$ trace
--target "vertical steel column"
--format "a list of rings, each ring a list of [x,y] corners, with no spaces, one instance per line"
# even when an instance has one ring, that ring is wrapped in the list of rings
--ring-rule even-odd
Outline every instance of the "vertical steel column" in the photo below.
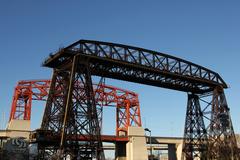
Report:
[[[208,159],[207,158],[207,134],[204,123],[203,119],[203,115],[201,109],[198,96],[194,94],[189,94],[188,97],[188,101],[186,115],[185,126],[184,135],[184,139],[182,153],[182,160],[185,157],[186,160],[193,160],[194,158],[198,158],[204,160]]]
[[[105,83],[105,79],[106,78],[102,77],[101,78],[95,89],[93,88],[95,96],[95,101],[97,114],[99,126],[101,130],[101,134],[102,132],[102,126],[103,124],[102,125],[103,119],[103,110],[104,102],[102,98],[102,100],[98,99],[103,96],[105,88],[104,89]]]
[[[126,137],[128,134],[128,127],[131,126],[137,126],[141,127],[142,125],[141,121],[140,108],[138,97],[134,97],[134,99],[128,99],[118,102],[116,108],[116,135],[118,136],[122,135],[121,136],[125,135]]]
[[[78,158],[83,159],[91,159],[95,158],[98,160],[104,159],[104,157],[101,139],[101,130],[98,117],[98,112],[101,106],[98,108],[96,108],[95,95],[93,89],[91,75],[88,61],[83,59],[79,59],[77,54],[73,59],[70,79],[67,100],[65,110],[61,139],[60,147],[63,155],[70,155],[73,160]],[[78,138],[81,136],[89,140],[80,142]]]
[[[60,149],[61,153],[60,154],[61,157],[65,157],[64,156],[66,150],[65,146],[66,136],[66,129],[68,129],[67,122],[69,120],[69,116],[70,116],[69,112],[71,108],[70,108],[72,104],[72,97],[75,79],[75,75],[77,66],[77,62],[78,58],[77,56],[74,56],[72,66],[70,77],[69,86],[68,90],[67,99],[64,111],[64,116],[62,128],[61,132]],[[76,160],[77,154],[78,153],[74,153],[72,155]],[[74,151],[75,152],[76,152],[76,147]]]
[[[12,104],[11,112],[10,116],[9,121],[13,119],[26,120],[30,120],[31,116],[31,109],[32,97],[32,93],[31,84],[30,86],[24,87],[20,86],[16,86],[15,89]]]
[[[240,157],[238,151],[236,139],[233,128],[229,111],[230,110],[227,104],[227,103],[223,88],[219,87],[216,87],[213,92],[212,103],[212,107],[211,120],[209,128],[209,146],[208,150],[209,154],[209,159],[231,160],[236,160],[240,159]]]

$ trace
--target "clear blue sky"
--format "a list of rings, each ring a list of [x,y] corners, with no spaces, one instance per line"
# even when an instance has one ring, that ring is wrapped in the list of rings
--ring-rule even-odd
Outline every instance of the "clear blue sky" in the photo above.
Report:
[[[167,53],[175,56],[180,57],[204,66],[218,72],[230,86],[232,88],[226,90],[226,94],[231,111],[232,118],[236,132],[240,133],[240,73],[239,75],[240,64],[239,60],[240,56],[240,1],[221,1],[216,0],[196,1],[191,0],[187,1],[160,0],[146,1],[135,0],[127,1],[123,0],[119,1],[96,1],[70,0],[72,1],[46,0],[37,1],[29,0],[12,0],[14,1],[0,0],[0,7],[0,101],[1,121],[3,112],[8,119],[14,87],[18,80],[35,79],[48,79],[51,75],[51,69],[41,67],[41,63],[50,53],[55,51],[60,47],[66,46],[80,39],[90,39],[114,42],[132,45]],[[182,136],[184,124],[187,98],[186,93],[153,87],[107,79],[107,83],[113,85],[132,90],[138,93],[140,97],[142,120],[144,125],[151,129],[153,135],[164,136]],[[114,108],[107,108],[104,114],[104,133],[109,134],[114,134]],[[41,118],[41,113],[43,109],[43,104],[35,103],[32,115],[33,119],[32,124],[32,128],[38,128]]]

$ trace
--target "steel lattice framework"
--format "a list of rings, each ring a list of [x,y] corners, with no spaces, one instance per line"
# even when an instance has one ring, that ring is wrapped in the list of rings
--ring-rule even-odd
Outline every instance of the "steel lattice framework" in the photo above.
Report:
[[[193,159],[193,157],[198,157],[210,159],[229,159],[229,153],[231,153],[231,158],[238,159],[239,155],[234,151],[237,147],[228,107],[226,107],[226,99],[224,95],[223,89],[228,87],[219,74],[208,69],[188,61],[162,53],[141,48],[120,44],[87,40],[80,40],[67,47],[59,50],[56,54],[52,55],[44,61],[43,66],[54,68],[54,73],[57,71],[66,72],[70,81],[66,83],[69,86],[74,82],[76,75],[81,76],[88,75],[88,78],[83,78],[83,84],[87,86],[91,83],[90,76],[93,75],[121,80],[129,81],[144,84],[187,92],[193,96],[189,96],[186,118],[184,144],[183,152],[188,159]],[[94,116],[90,118],[87,124],[81,123],[81,125],[89,125],[96,121],[97,110],[96,105],[92,100],[87,108],[89,108]],[[212,100],[202,100],[208,104],[205,108],[201,108],[199,102],[204,97],[212,97]],[[66,87],[65,92],[69,95],[73,95],[77,88],[71,87]],[[64,103],[62,109],[72,108],[68,103]],[[86,93],[91,96],[91,88],[84,88]],[[62,140],[67,132],[62,126]],[[99,137],[99,132],[93,133],[93,129],[90,134]],[[207,132],[207,147],[204,139],[206,138],[205,131]],[[207,118],[209,124],[205,124],[207,127],[203,126]],[[75,131],[82,132],[77,127]],[[99,141],[93,138],[89,141]],[[99,124],[95,123],[95,127],[99,127]],[[229,123],[223,123],[223,119]],[[46,113],[46,118],[50,115]],[[90,152],[95,152],[92,148]],[[210,109],[210,111],[205,111]]]
[[[119,88],[112,86],[107,85],[105,84],[93,84],[94,94],[95,92],[95,98],[97,105],[104,107],[116,107],[116,137],[124,133],[125,137],[127,134],[127,130],[128,126],[141,126],[140,106],[137,93]],[[31,120],[31,115],[32,101],[46,101],[48,96],[49,91],[51,82],[51,80],[22,80],[17,83],[14,92],[9,120],[9,121],[14,120]],[[58,77],[57,81],[56,92],[54,98],[59,100],[56,100],[56,103],[59,104],[64,103],[60,101],[60,100],[64,93],[64,80]],[[77,82],[76,84],[81,93],[84,88],[81,83]],[[49,129],[60,130],[53,124],[49,125]],[[100,122],[102,117],[100,114]],[[80,98],[79,96],[74,98]]]
[[[48,67],[59,68],[66,68],[71,61],[74,55],[78,54],[89,59],[89,63],[92,75],[95,75],[141,83],[155,86],[168,88],[177,90],[197,93],[201,93],[211,91],[218,85],[222,86],[227,89],[227,85],[219,75],[219,74],[201,66],[176,57],[150,50],[119,44],[95,41],[81,40],[61,50],[57,53],[46,60],[43,65]]]
[[[213,159],[232,160],[236,160],[240,159],[239,154],[240,153],[237,144],[230,115],[229,111],[230,109],[228,106],[226,98],[223,89],[220,87],[216,87],[213,92],[212,95],[211,106],[212,108],[211,121],[208,128],[209,132],[209,151],[214,150],[216,151],[214,152],[210,152],[208,153],[210,158]]]
[[[199,96],[193,94],[189,94],[188,96],[188,100],[186,118],[185,125],[184,138],[185,142],[183,145],[182,159],[184,159],[184,155],[186,160],[191,160],[195,158],[203,159],[207,159],[207,154],[208,148],[207,150],[208,144],[207,131],[204,122],[203,117],[203,113],[202,113],[199,100]]]
[[[13,119],[30,120],[31,118],[31,114],[32,100],[46,100],[48,95],[48,91],[50,84],[50,80],[32,80],[28,81],[19,81],[16,87],[15,88],[12,103],[11,110],[10,114],[9,121]]]

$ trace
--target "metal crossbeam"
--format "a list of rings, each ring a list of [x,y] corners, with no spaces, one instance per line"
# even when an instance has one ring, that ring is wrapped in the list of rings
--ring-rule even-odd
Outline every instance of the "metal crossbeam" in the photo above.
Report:
[[[65,48],[60,50],[55,55],[51,55],[43,64],[45,66],[55,68],[66,68],[70,69],[71,58],[78,53],[80,57],[89,59],[91,72],[94,75],[103,76],[107,77],[150,85],[172,89],[188,92],[201,93],[212,91],[217,86],[222,86],[223,88],[227,88],[226,84],[219,74],[208,69],[188,61],[172,56],[162,53],[141,48],[118,44],[105,42],[86,40],[80,40]]]

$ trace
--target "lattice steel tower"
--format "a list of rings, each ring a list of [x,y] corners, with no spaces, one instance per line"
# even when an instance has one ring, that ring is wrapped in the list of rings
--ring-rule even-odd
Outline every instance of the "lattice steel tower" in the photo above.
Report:
[[[91,75],[89,68],[88,59],[79,59],[77,54],[73,59],[73,61],[70,65],[71,69],[70,70],[60,69],[55,69],[53,74],[52,81],[44,115],[42,124],[40,129],[54,131],[53,136],[55,132],[57,136],[61,132],[61,136],[60,149],[58,155],[64,157],[69,154],[74,159],[80,158],[81,159],[91,159],[95,158],[99,160],[104,158],[103,150],[102,148],[100,125],[98,114],[102,109],[96,107],[95,97],[93,91]],[[78,136],[87,136],[88,141],[78,141]],[[43,153],[40,153],[40,155],[46,153],[46,149],[43,145]]]
[[[188,101],[186,115],[184,138],[182,159],[186,158],[186,160],[191,160],[195,158],[198,158],[207,160],[208,143],[207,134],[203,119],[203,114],[200,107],[199,97],[198,96],[193,94],[189,94],[188,97]]]

